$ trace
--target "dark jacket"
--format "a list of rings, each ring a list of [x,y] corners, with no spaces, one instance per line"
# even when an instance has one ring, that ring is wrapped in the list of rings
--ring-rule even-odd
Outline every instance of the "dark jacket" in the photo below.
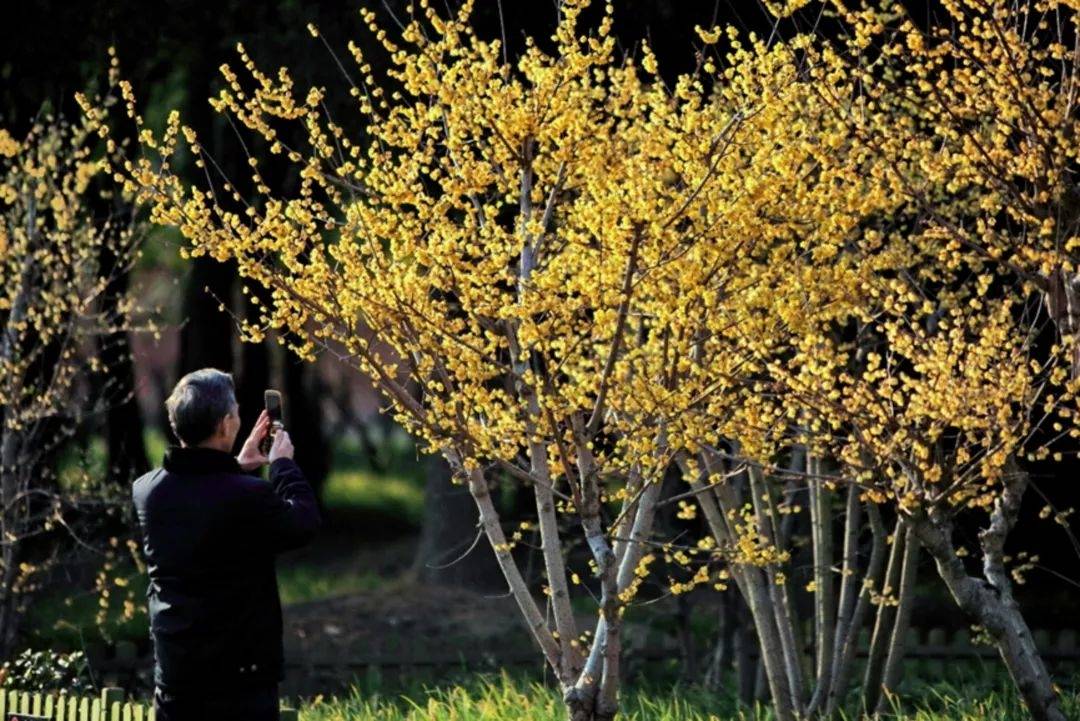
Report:
[[[132,493],[142,535],[149,576],[148,603],[155,654],[154,684],[171,691],[233,685],[247,681],[274,683],[283,679],[282,617],[276,578],[275,554],[308,544],[321,524],[315,497],[298,466],[291,459],[277,459],[270,465],[270,482],[243,473],[232,455],[211,449],[170,447],[162,467],[135,480]]]

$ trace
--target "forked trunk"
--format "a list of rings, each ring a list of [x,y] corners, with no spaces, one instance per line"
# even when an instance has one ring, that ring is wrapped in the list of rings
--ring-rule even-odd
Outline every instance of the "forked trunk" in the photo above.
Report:
[[[794,721],[799,715],[792,693],[792,680],[786,665],[782,642],[770,596],[766,575],[758,567],[734,565],[731,570],[732,577],[748,607],[754,628],[757,633],[763,668],[774,704],[774,712],[778,721]],[[727,484],[706,485],[712,469],[707,456],[702,477],[692,473],[684,456],[677,456],[676,460],[688,481],[713,536],[720,547],[729,549],[734,543],[733,533],[728,525],[726,514],[741,505],[736,498],[733,489]],[[741,686],[749,681],[740,672]]]
[[[613,721],[617,714],[617,708],[605,702],[601,694],[601,684],[597,684],[586,690],[575,688],[563,695],[566,706],[568,721]]]
[[[1047,669],[1038,653],[1033,637],[1008,586],[1001,587],[1002,578],[981,579],[968,574],[953,545],[951,523],[946,519],[933,519],[924,513],[913,518],[913,529],[935,561],[938,572],[960,608],[992,637],[1013,681],[1024,700],[1030,714],[1035,721],[1067,721]],[[987,539],[985,530],[982,537],[985,555],[989,544],[998,543],[997,539]],[[999,513],[1005,501],[994,513],[995,521],[1009,512]],[[986,566],[993,564],[992,548]],[[996,523],[992,522],[990,532],[995,532]]]

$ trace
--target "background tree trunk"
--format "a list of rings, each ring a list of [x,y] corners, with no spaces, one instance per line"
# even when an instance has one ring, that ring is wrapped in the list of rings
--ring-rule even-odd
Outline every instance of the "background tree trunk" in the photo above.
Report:
[[[104,399],[107,405],[106,422],[107,451],[106,455],[107,481],[123,488],[150,469],[143,433],[145,427],[136,395],[135,374],[130,341],[126,329],[98,337],[99,353],[106,375],[103,383]],[[110,279],[104,295],[106,317],[111,326],[122,328],[128,321],[118,307],[118,299],[127,296],[130,280],[129,273],[117,267],[117,259],[112,251],[107,251],[101,260],[103,273]]]
[[[476,506],[466,486],[452,484],[449,464],[440,456],[431,455],[426,458],[425,504],[420,537],[413,568],[418,579],[423,582],[483,591],[493,591],[505,589],[505,582],[489,543],[482,538],[469,553],[463,556],[479,533]]]
[[[304,471],[305,476],[315,491],[316,497],[321,499],[321,492],[330,469],[332,450],[324,433],[322,413],[318,400],[321,394],[318,385],[316,366],[302,361],[290,352],[283,350],[283,380],[286,408],[286,426],[296,448],[295,459]]]
[[[231,301],[236,271],[230,266],[205,257],[193,258],[184,290],[182,316],[185,320],[180,333],[180,346],[178,364],[178,377],[202,368],[214,368],[226,372],[231,372],[235,369],[233,349],[234,325],[230,316],[220,310],[219,305],[223,302],[228,308]]]

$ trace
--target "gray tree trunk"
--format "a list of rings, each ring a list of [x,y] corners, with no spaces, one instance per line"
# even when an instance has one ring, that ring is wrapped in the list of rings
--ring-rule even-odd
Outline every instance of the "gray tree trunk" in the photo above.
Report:
[[[953,546],[951,520],[920,513],[912,518],[913,528],[923,545],[934,559],[938,572],[958,605],[972,620],[982,626],[993,639],[1006,666],[1033,719],[1037,721],[1067,721],[1049,673],[1039,654],[1031,632],[1012,593],[999,556],[1005,537],[1015,518],[1026,479],[1025,475],[1022,480],[1007,483],[1007,489],[997,501],[990,526],[979,535],[983,546],[985,580],[969,575]]]

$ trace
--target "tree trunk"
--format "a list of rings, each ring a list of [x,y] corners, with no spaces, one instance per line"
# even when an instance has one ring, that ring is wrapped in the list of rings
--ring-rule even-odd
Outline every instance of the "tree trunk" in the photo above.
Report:
[[[790,721],[796,718],[796,704],[782,646],[768,589],[768,582],[762,570],[752,565],[734,565],[731,573],[749,609],[758,638],[761,657],[777,717],[780,721]],[[742,506],[729,482],[723,482],[710,487],[706,485],[711,469],[708,459],[703,466],[703,479],[691,474],[684,456],[676,459],[688,481],[711,532],[719,547],[728,548],[733,546],[734,540],[725,515]]]
[[[733,635],[733,641],[732,645],[735,670],[737,695],[740,702],[748,706],[753,703],[755,696],[755,678],[760,659],[755,657],[754,652],[758,647],[752,623],[745,603],[740,603],[738,618],[739,623]]]
[[[20,509],[13,499],[17,493],[18,479],[17,465],[20,457],[19,433],[0,426],[0,501],[4,502],[0,513],[0,536],[7,538],[10,533],[13,539],[0,543],[0,611],[0,659],[8,659],[13,648],[19,618],[13,589],[21,544],[21,526],[16,519]]]
[[[719,691],[723,684],[724,676],[728,669],[732,667],[734,658],[734,637],[740,622],[737,618],[735,605],[740,599],[737,593],[725,593],[718,596],[719,605],[718,614],[719,632],[704,675],[703,684],[705,688],[715,691]]]
[[[853,483],[847,490],[847,500],[844,517],[844,540],[841,579],[841,588],[837,605],[834,644],[827,684],[819,680],[811,706],[811,710],[815,711],[823,706],[827,708],[838,680],[838,675],[849,637],[855,624],[856,599],[858,595],[857,548],[861,519],[860,488]]]
[[[920,544],[912,528],[905,523],[904,551],[899,592],[899,601],[889,643],[888,650],[881,681],[881,693],[877,702],[877,713],[884,713],[888,696],[896,690],[900,680],[907,635],[914,599],[914,592]]]
[[[797,715],[801,715],[805,709],[804,693],[805,687],[800,650],[795,635],[795,624],[785,583],[781,581],[777,566],[769,563],[764,569],[769,599],[782,655],[792,707]],[[760,469],[750,464],[746,473],[760,533],[773,545],[778,547],[777,533],[778,525],[771,493]]]
[[[15,501],[21,485],[20,468],[24,471],[26,438],[25,431],[11,416],[17,416],[15,407],[0,404],[0,653],[5,660],[9,658],[18,624],[18,614],[13,591],[16,569],[22,547],[22,528],[18,518],[21,506]],[[20,279],[21,286],[0,330],[0,363],[8,363],[21,355],[25,337],[17,330],[25,320],[32,302],[31,297],[35,268],[31,258],[27,258]],[[34,233],[35,205],[31,202],[27,223],[30,234]],[[0,388],[0,392],[11,395],[15,388]],[[20,379],[11,377],[10,382],[17,387]]]
[[[683,662],[680,676],[685,681],[692,683],[698,681],[698,657],[694,631],[691,622],[693,611],[693,604],[686,594],[680,594],[676,599],[676,624],[679,647]]]
[[[938,572],[958,605],[973,621],[983,627],[993,639],[1013,681],[1035,721],[1067,721],[1048,672],[1039,654],[1029,628],[1007,586],[995,586],[991,580],[977,578],[968,574],[961,559],[956,555],[952,539],[952,524],[947,518],[933,518],[924,512],[912,517],[913,527],[921,542],[934,559]],[[999,519],[1018,509],[1019,496],[1018,492],[1013,500],[999,500],[994,514]],[[1006,529],[1011,523],[1005,522],[996,529],[993,521],[989,530],[994,533]],[[984,555],[988,541],[983,535]]]
[[[116,243],[130,227],[132,208],[121,201],[101,198],[93,202],[102,217],[97,219],[104,233],[108,234],[109,241],[103,244],[98,257],[100,276],[107,280],[103,294],[101,311],[108,325],[117,331],[99,336],[97,340],[99,355],[105,375],[101,391],[106,404],[107,480],[117,486],[124,487],[150,469],[143,434],[144,424],[136,396],[135,373],[127,327],[128,319],[120,302],[129,294],[131,261],[130,252],[118,254]]]
[[[815,657],[815,669],[816,689],[810,705],[811,712],[815,711],[824,702],[824,695],[830,683],[833,666],[836,624],[833,573],[834,556],[831,501],[832,495],[821,478],[821,459],[813,455],[808,457],[807,463],[813,558],[814,597]]]
[[[895,606],[885,602],[885,598],[893,594],[899,594],[905,537],[903,520],[898,519],[892,532],[892,545],[885,573],[885,579],[880,591],[882,599],[877,608],[863,683],[863,710],[868,713],[877,707],[887,658],[888,644],[896,615]]]
[[[848,688],[863,622],[870,605],[871,593],[881,587],[884,566],[886,533],[879,509],[873,502],[867,501],[867,516],[870,522],[872,537],[871,555],[859,595],[844,638],[836,655],[836,664],[825,708],[825,717],[830,717],[841,707]]]
[[[115,394],[115,400],[107,403],[106,424],[108,481],[122,487],[129,485],[136,478],[150,469],[143,433],[145,426],[135,393],[134,367],[127,331],[120,331],[103,339],[100,348],[100,358],[109,375],[107,383]]]
[[[236,272],[231,266],[206,257],[199,257],[192,260],[184,292],[182,312],[184,323],[180,333],[179,376],[204,368],[214,368],[226,372],[232,372],[234,368],[233,339],[235,334],[231,317],[219,308],[220,303],[230,308]]]
[[[288,406],[284,409],[286,426],[296,449],[296,461],[302,468],[317,497],[321,497],[321,492],[330,469],[331,450],[323,431],[322,413],[317,400],[320,396],[315,365],[303,362],[290,352],[286,352],[283,361],[283,378],[285,397]]]
[[[426,478],[424,511],[419,542],[413,566],[413,570],[421,582],[491,592],[505,588],[505,583],[489,543],[482,538],[475,542],[478,534],[476,506],[466,486],[452,484],[450,469],[445,460],[437,455],[426,458]]]

